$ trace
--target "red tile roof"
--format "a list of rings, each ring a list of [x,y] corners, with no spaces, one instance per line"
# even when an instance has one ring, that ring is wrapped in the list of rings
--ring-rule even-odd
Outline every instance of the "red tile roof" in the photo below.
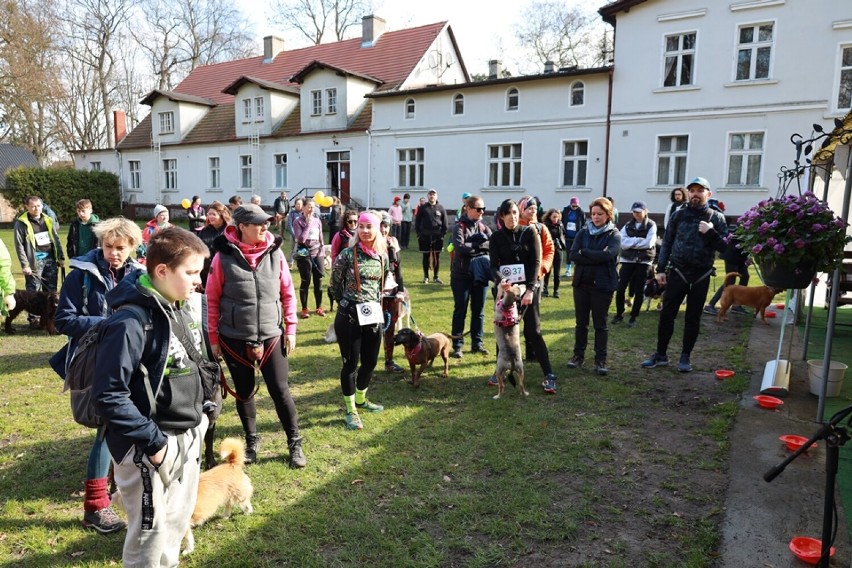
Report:
[[[378,90],[391,90],[397,88],[412,72],[428,48],[446,26],[446,21],[403,30],[385,32],[372,47],[362,47],[360,38],[313,46],[279,53],[272,62],[264,64],[261,56],[198,67],[173,90],[178,93],[207,98],[219,104],[231,102],[234,96],[222,91],[241,77],[246,76],[281,84],[291,84],[289,80],[314,61],[378,79],[383,82]]]

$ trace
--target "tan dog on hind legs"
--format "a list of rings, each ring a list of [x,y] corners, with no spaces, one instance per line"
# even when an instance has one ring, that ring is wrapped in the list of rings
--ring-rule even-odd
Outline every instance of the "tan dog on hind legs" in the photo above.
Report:
[[[519,318],[517,304],[520,294],[520,290],[518,286],[505,287],[501,285],[498,290],[494,311],[494,333],[498,348],[496,375],[498,382],[498,392],[493,398],[498,399],[503,395],[506,373],[511,372],[517,379],[521,393],[526,396],[530,393],[525,389],[524,376],[524,367],[521,355]]]
[[[735,278],[740,274],[736,272],[731,272],[726,274],[724,281],[724,289],[720,301],[720,307],[716,318],[717,322],[727,321],[727,314],[732,305],[753,307],[756,311],[755,318],[758,314],[762,322],[768,325],[765,315],[765,310],[772,302],[775,295],[784,291],[765,286],[751,287],[731,284]]]

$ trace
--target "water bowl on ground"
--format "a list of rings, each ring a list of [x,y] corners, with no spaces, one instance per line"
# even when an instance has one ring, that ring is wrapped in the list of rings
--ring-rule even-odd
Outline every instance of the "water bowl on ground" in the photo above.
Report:
[[[753,398],[761,407],[770,409],[774,409],[784,404],[782,400],[776,397],[765,395],[755,395]]]
[[[800,449],[802,445],[807,442],[808,438],[798,435],[793,435],[789,434],[780,436],[779,439],[786,444],[787,449],[791,451],[796,451]],[[816,448],[818,444],[814,443],[808,448]]]
[[[773,311],[766,311],[764,314],[766,318],[775,318],[777,317],[777,313]]]
[[[808,537],[794,537],[790,542],[789,547],[795,556],[808,564],[815,565],[819,562],[822,551],[822,543],[820,539]],[[830,547],[829,556],[834,556],[835,552],[835,547]]]
[[[724,380],[734,376],[735,374],[734,370],[722,369],[717,369],[715,373],[716,378],[720,380]]]

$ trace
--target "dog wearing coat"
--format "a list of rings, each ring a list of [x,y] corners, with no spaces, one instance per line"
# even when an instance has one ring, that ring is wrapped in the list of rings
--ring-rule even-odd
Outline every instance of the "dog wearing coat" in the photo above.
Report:
[[[452,337],[443,333],[437,333],[425,336],[409,328],[404,328],[394,335],[394,345],[403,345],[406,358],[409,362],[411,374],[410,384],[415,387],[419,387],[422,374],[427,367],[432,365],[436,357],[440,356],[444,362],[443,376],[448,378],[449,362],[449,356],[452,346]]]
[[[505,284],[501,284],[498,289],[494,310],[494,333],[498,348],[496,375],[498,383],[498,392],[493,398],[498,399],[502,396],[507,373],[511,372],[513,376],[517,378],[521,393],[526,396],[530,393],[525,389],[524,376],[524,368],[520,346],[520,333],[518,307],[518,301],[521,295],[518,285],[509,286]]]
[[[725,275],[723,292],[720,301],[720,308],[715,319],[720,323],[727,320],[727,314],[732,305],[736,305],[752,307],[756,310],[755,317],[759,315],[762,322],[768,325],[765,315],[765,310],[772,302],[775,295],[784,291],[766,286],[760,286],[752,287],[733,284],[734,279],[740,276],[738,272],[730,272]]]

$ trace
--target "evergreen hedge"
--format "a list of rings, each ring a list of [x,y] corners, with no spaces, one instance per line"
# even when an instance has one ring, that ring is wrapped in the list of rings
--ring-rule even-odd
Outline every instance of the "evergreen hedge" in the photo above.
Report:
[[[23,211],[25,199],[31,195],[37,195],[56,212],[61,223],[67,224],[77,217],[75,204],[79,199],[86,198],[92,201],[94,212],[102,219],[121,215],[121,195],[118,178],[115,174],[107,172],[79,170],[69,167],[40,168],[36,167],[18,167],[6,171],[6,187],[0,189],[12,206]]]

